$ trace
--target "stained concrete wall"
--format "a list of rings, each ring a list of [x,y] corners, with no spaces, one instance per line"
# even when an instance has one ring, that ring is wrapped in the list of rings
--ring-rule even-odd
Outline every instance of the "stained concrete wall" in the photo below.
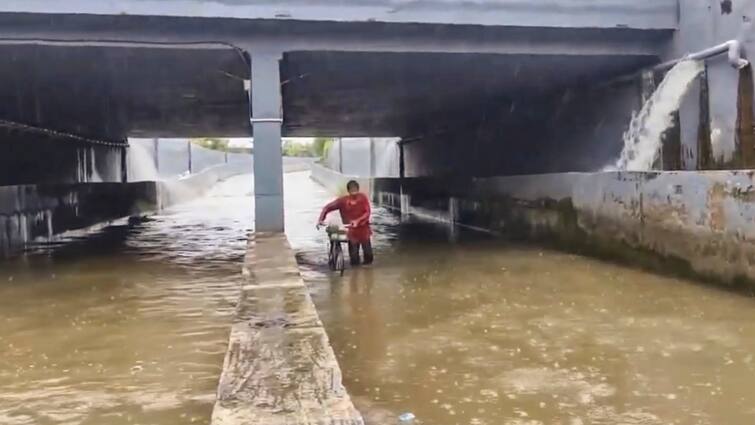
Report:
[[[98,224],[154,210],[158,204],[158,189],[154,183],[101,183],[18,185],[0,187],[0,259],[20,252],[36,243],[47,242],[66,231],[83,229]]]
[[[0,131],[0,186],[43,183],[121,182],[123,177],[122,160],[125,148],[90,144],[66,138],[46,135]]]
[[[206,168],[200,172],[178,178],[164,179],[158,183],[160,190],[159,189],[160,208],[164,208],[191,200],[199,197],[203,195],[218,183],[234,176],[250,173],[248,166],[242,163],[234,163],[232,164],[220,164]]]
[[[149,213],[195,199],[203,195],[219,182],[234,176],[249,173],[248,163],[238,162],[212,166],[186,177],[165,179],[158,182],[152,181],[125,183],[105,183],[53,184],[0,186],[0,258],[18,254],[33,244],[54,240],[62,233],[108,223],[117,219]],[[308,169],[310,163],[297,163],[293,171]]]
[[[709,144],[711,147],[703,147],[703,152],[709,152],[710,158],[701,158],[702,168],[731,168],[754,167],[755,163],[745,151],[755,149],[742,138],[752,137],[752,111],[750,110],[749,124],[738,129],[739,112],[738,103],[744,101],[752,105],[752,93],[743,93],[741,83],[746,78],[752,83],[752,72],[748,70],[740,72],[732,68],[727,62],[725,57],[718,57],[707,62],[707,76],[688,95],[681,110],[682,144],[694,153],[700,151],[699,143]],[[680,0],[680,12],[679,29],[669,50],[668,57],[679,57],[733,39],[741,40],[750,60],[755,59],[755,40],[751,21],[755,16],[755,0]],[[701,92],[707,88],[707,95],[703,99],[702,112],[700,103]],[[700,115],[709,122],[700,125]],[[739,99],[744,95],[750,99]]]
[[[452,220],[460,224],[487,229],[516,238],[553,242],[564,248],[682,273],[689,273],[729,284],[755,283],[755,227],[751,226],[755,217],[755,172],[712,171],[708,172],[632,172],[566,173],[473,179],[412,178],[408,179],[376,179],[373,184],[374,199],[385,205],[399,209],[402,189],[409,206],[408,211],[441,220]]]

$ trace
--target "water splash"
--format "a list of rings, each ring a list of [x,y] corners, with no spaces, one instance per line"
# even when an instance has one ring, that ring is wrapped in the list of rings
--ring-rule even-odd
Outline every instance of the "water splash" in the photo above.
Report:
[[[376,164],[375,177],[399,177],[399,150],[398,139],[392,138],[385,139],[379,138],[375,139],[376,147],[375,146]]]
[[[687,60],[680,62],[669,71],[653,94],[645,103],[638,113],[634,113],[629,128],[623,135],[624,146],[619,159],[614,166],[609,166],[605,170],[614,170],[645,171],[650,170],[658,157],[664,133],[673,126],[673,113],[679,109],[682,99],[697,76],[704,70],[703,62]]]
[[[129,181],[135,182],[142,181],[156,181],[160,180],[158,171],[155,164],[154,153],[142,144],[138,143],[130,142],[128,156],[128,171]]]

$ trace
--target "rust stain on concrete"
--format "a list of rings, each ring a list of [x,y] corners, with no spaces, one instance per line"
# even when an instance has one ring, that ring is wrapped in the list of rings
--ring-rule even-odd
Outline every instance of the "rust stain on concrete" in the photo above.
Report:
[[[708,192],[706,208],[709,211],[708,216],[708,223],[711,230],[718,233],[722,233],[726,227],[726,221],[724,205],[724,201],[727,197],[727,193],[725,185],[721,183],[714,183],[712,187]]]
[[[722,15],[727,14],[731,14],[733,9],[733,4],[732,0],[722,0],[720,3],[721,13]]]

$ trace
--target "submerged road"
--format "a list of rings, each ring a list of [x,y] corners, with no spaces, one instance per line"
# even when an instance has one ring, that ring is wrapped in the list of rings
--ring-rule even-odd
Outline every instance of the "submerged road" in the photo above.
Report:
[[[529,246],[513,245],[472,233],[457,234],[452,243],[444,226],[403,221],[377,208],[374,219],[377,264],[369,269],[348,270],[342,279],[325,270],[325,237],[313,227],[319,208],[330,196],[301,172],[285,176],[288,235],[343,370],[344,383],[368,424],[395,424],[400,413],[412,411],[424,425],[521,424],[747,424],[755,422],[752,394],[755,389],[755,300],[691,282],[650,274],[639,270]],[[112,227],[93,235],[0,266],[0,424],[121,424],[166,425],[209,422],[240,281],[240,267],[246,245],[246,232],[252,220],[251,176],[240,176],[220,184],[205,198],[171,209],[144,223]]]

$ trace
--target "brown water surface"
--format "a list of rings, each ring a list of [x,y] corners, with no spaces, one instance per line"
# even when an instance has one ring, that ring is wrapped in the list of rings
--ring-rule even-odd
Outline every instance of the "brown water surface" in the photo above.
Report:
[[[377,263],[369,269],[348,269],[343,279],[325,271],[325,238],[314,227],[315,215],[329,196],[304,173],[286,175],[287,230],[343,370],[346,386],[370,424],[395,424],[400,413],[412,411],[422,424],[443,425],[625,424],[630,425],[681,424],[734,425],[755,423],[755,300],[711,287],[569,254],[497,241],[476,233],[451,233],[442,225],[403,221],[378,208],[374,214]],[[210,195],[137,225],[112,227],[98,234],[0,266],[0,425],[112,424],[171,425],[187,423],[208,424],[227,340],[231,314],[238,295],[241,262],[245,249],[246,233],[252,221],[251,178],[245,175],[219,185]]]

